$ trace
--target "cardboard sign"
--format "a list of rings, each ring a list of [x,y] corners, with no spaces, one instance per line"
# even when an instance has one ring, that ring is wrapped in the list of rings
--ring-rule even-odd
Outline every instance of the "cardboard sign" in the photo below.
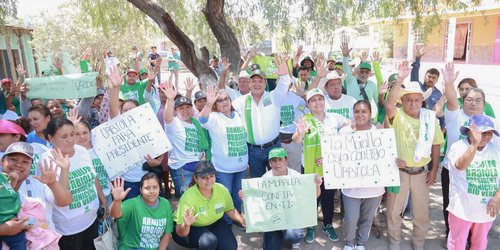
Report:
[[[127,112],[105,123],[100,125],[92,130],[92,141],[95,151],[101,160],[111,180],[122,175],[132,169],[138,166],[142,166],[145,161],[145,156],[148,154],[153,157],[161,155],[170,150],[172,147],[163,129],[149,103],[146,103]]]
[[[27,93],[26,92],[28,98],[36,98],[49,99],[53,98],[60,99],[72,99],[90,97],[94,97],[97,91],[96,86],[96,78],[99,74],[96,72],[91,72],[92,73],[62,75],[60,76],[52,76],[26,79],[29,89]]]
[[[266,232],[287,229],[297,229],[317,225],[316,186],[314,180],[314,175],[310,175],[286,176],[245,179],[242,180],[242,188],[245,198],[244,197],[245,218],[247,227],[246,232]]]
[[[399,171],[395,162],[397,155],[396,144],[394,130],[392,129],[381,129],[361,131],[356,131],[352,133],[335,135],[331,134],[325,134],[322,139],[322,149],[324,180],[326,189],[375,187],[396,186],[400,186]]]

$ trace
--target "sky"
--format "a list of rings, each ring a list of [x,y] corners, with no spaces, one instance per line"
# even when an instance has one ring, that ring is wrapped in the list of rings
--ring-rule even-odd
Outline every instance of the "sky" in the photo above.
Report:
[[[37,15],[43,12],[49,11],[56,10],[58,5],[62,3],[69,1],[67,0],[18,0],[18,17],[23,18],[25,18],[29,16]]]

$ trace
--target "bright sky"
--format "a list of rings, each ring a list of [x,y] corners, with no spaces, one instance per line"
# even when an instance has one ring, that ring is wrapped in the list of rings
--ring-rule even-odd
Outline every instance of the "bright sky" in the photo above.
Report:
[[[51,11],[57,9],[57,6],[61,4],[62,3],[69,1],[67,0],[18,0],[18,17],[23,18],[30,16],[37,15],[43,12],[47,11]]]

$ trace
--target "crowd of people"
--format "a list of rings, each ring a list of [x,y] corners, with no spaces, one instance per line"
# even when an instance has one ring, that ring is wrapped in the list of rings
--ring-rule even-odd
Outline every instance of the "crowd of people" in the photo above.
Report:
[[[411,241],[413,249],[424,249],[430,227],[429,208],[429,192],[440,171],[446,237],[444,247],[451,249],[486,249],[488,233],[500,209],[500,140],[494,110],[486,101],[484,92],[473,78],[461,78],[451,62],[440,71],[431,67],[421,79],[419,73],[423,49],[416,48],[414,62],[401,61],[396,73],[384,77],[381,71],[381,57],[376,51],[371,57],[363,51],[358,65],[352,65],[349,38],[343,37],[341,43],[342,58],[326,57],[320,53],[305,53],[300,45],[292,59],[285,54],[274,54],[275,77],[267,76],[261,65],[251,62],[256,54],[253,50],[242,61],[241,71],[229,77],[230,64],[228,58],[212,58],[207,64],[219,78],[219,83],[193,93],[196,86],[191,78],[185,82],[186,93],[179,93],[179,52],[172,47],[167,67],[171,74],[168,82],[161,82],[162,58],[153,45],[146,61],[135,45],[129,57],[130,65],[121,64],[109,50],[104,54],[106,74],[96,78],[97,95],[77,100],[27,98],[30,87],[25,80],[26,72],[21,65],[17,68],[17,82],[7,78],[1,79],[0,110],[0,244],[11,249],[64,249],[73,250],[94,249],[94,239],[103,233],[105,224],[114,220],[118,233],[118,249],[167,249],[172,239],[180,246],[199,249],[237,249],[238,244],[231,227],[246,228],[244,213],[250,216],[257,211],[243,211],[242,179],[251,178],[314,174],[317,200],[322,212],[321,230],[330,241],[343,241],[344,249],[364,250],[381,203],[386,209],[388,249],[400,249],[403,214],[411,210],[413,226]],[[392,187],[325,189],[321,143],[326,134],[349,134],[391,127],[395,134],[397,153],[395,163],[399,170],[400,186]],[[147,102],[152,107],[172,146],[165,155],[153,156],[144,151],[144,163],[111,181],[91,139],[94,128]],[[283,246],[299,249],[302,239],[307,243],[315,242],[316,226],[305,228],[293,228],[263,233],[263,249],[279,249]],[[342,209],[342,233],[333,226],[335,197],[340,197]],[[82,73],[93,72],[88,49],[79,62]],[[174,210],[171,204],[169,177],[173,183],[178,204]],[[62,75],[61,61],[55,63],[57,70],[48,71],[42,77]],[[441,77],[444,84],[443,93],[436,85]]]

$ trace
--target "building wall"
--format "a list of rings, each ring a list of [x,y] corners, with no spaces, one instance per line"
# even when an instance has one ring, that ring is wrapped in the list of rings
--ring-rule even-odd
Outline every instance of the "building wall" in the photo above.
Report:
[[[407,57],[408,37],[408,24],[406,23],[400,23],[395,25],[394,26],[394,37],[393,54],[393,58],[398,59],[403,59]]]
[[[463,21],[467,22],[471,22],[472,27],[471,32],[471,44],[469,54],[469,63],[482,64],[488,64],[492,63],[492,58],[495,41],[496,32],[497,26],[497,20],[500,16],[499,13],[495,15],[484,16],[480,16],[469,18],[457,19],[457,22]]]
[[[32,76],[36,74],[35,62],[32,50],[31,43],[30,45],[31,37],[26,33],[22,33],[21,37],[23,44],[24,53],[25,53],[26,64],[24,67],[28,74],[28,76]],[[20,48],[19,39],[15,33],[11,32],[10,39],[10,46],[12,50],[17,50],[19,54],[19,58],[22,63],[22,56]],[[0,34],[0,50],[6,50],[5,36]],[[13,72],[10,72],[10,69],[7,65],[7,74],[11,77]]]

